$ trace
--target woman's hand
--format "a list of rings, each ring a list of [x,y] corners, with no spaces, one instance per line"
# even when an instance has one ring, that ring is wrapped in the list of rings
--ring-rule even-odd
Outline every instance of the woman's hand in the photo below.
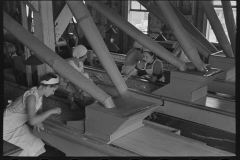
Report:
[[[52,109],[51,108],[51,113],[54,114],[60,114],[61,112],[61,108],[57,108],[59,107]]]
[[[165,77],[163,75],[159,80],[159,81],[164,82],[165,82]]]
[[[38,123],[40,124],[34,125],[34,129],[36,129],[39,133],[41,128],[41,130],[44,130],[43,124],[42,123]]]
[[[128,77],[127,75],[124,75],[123,78],[125,81],[129,78]]]
[[[144,61],[139,61],[136,66],[137,66],[138,69],[143,69],[145,65],[146,62]]]

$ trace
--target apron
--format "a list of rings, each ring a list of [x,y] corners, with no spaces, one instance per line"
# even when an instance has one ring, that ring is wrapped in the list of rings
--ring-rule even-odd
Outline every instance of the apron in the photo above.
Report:
[[[77,86],[73,84],[67,80],[64,81],[67,81],[66,89],[68,92],[75,93],[75,97],[77,98],[81,97],[81,95],[89,97],[91,97],[91,96],[84,92]],[[67,60],[70,65],[72,66],[79,72],[87,78],[92,82],[93,82],[93,81],[88,74],[89,73],[84,72],[84,66],[83,62],[80,61],[78,65],[71,59],[71,58]]]
[[[145,67],[148,65],[146,63],[144,69],[146,71],[149,77],[151,77],[153,74],[153,67],[156,61],[160,61],[161,63],[162,70],[163,70],[163,66],[162,62],[158,59],[156,59],[151,65],[151,67],[149,68]],[[162,73],[163,73],[163,72],[162,71]]]
[[[19,156],[37,156],[45,152],[44,145],[44,144],[41,139],[37,137],[34,135],[32,130],[26,123],[28,120],[28,116],[26,111],[25,98],[30,95],[34,95],[36,98],[36,113],[42,104],[42,97],[38,96],[37,88],[35,87],[34,87],[24,93],[24,95],[18,98],[13,102],[10,103],[6,108],[3,115],[4,115],[3,124],[3,139],[8,142],[13,144],[23,149]]]

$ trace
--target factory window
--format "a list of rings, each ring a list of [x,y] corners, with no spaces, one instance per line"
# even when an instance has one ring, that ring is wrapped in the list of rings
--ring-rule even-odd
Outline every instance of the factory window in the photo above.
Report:
[[[226,26],[224,17],[223,10],[222,6],[221,1],[213,1],[213,5],[215,10],[222,25],[227,37],[228,37],[229,40],[228,32]],[[218,43],[217,39],[208,20],[207,21],[206,36],[209,41],[214,43]],[[232,9],[233,9],[233,13],[235,21],[236,24],[236,1],[231,1]]]
[[[128,21],[137,28],[145,34],[149,33],[148,32],[148,15],[149,13],[146,8],[141,5],[138,1],[133,0],[129,0],[128,5],[129,3]]]

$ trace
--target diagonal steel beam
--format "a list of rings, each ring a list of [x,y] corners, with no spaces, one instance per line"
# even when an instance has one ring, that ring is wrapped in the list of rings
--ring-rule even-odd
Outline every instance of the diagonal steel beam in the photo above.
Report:
[[[232,8],[231,3],[230,1],[225,1],[221,0],[223,9],[224,17],[226,26],[227,26],[228,33],[232,48],[234,54],[235,54],[236,40],[236,26],[235,22]]]
[[[81,1],[66,1],[72,13],[77,21],[78,26],[80,27],[83,32],[84,35],[93,49],[94,51],[97,55],[104,68],[108,74],[114,85],[120,94],[122,95],[126,93],[128,88],[117,67],[115,62],[110,54],[108,49],[105,43],[102,38],[102,37],[87,8],[85,4]]]
[[[190,38],[201,55],[202,55],[206,58],[208,58],[208,57],[212,52],[206,46],[208,46],[204,43],[202,41],[201,39],[201,43],[199,38],[197,39],[194,37],[201,37],[195,34],[198,34],[193,30],[195,29],[190,29],[188,25],[185,24],[187,23],[183,23],[182,19],[179,18],[179,19],[184,27],[188,32],[187,32],[190,37]],[[151,13],[158,19],[162,22],[169,27],[170,27],[168,23],[162,13],[158,6],[157,6],[150,1],[137,1],[142,5]],[[211,43],[207,41],[206,43],[210,43],[210,46],[213,46],[212,51],[215,52],[215,50],[218,51]],[[178,14],[176,11],[175,13],[178,15]],[[204,44],[206,45],[204,46],[203,44]],[[197,31],[199,32],[198,29]],[[203,36],[202,34],[201,36]]]
[[[173,33],[180,44],[185,53],[189,59],[194,65],[197,69],[197,70],[202,72],[206,71],[204,64],[200,58],[196,49],[196,48],[185,30],[182,25],[168,1],[154,1],[161,10],[164,16],[171,28],[173,32]]]
[[[234,57],[234,55],[231,47],[230,42],[229,42],[225,32],[220,21],[212,4],[211,1],[200,1],[202,4],[204,12],[206,15],[208,19],[216,37],[220,45],[220,46],[224,52],[224,54],[228,57]]]
[[[180,70],[183,71],[187,70],[186,69],[186,65],[180,60],[171,54],[170,52],[160,45],[153,40],[151,38],[144,34],[135,27],[121,16],[114,11],[112,10],[103,3],[102,3],[98,1],[86,1],[87,4],[95,9],[102,14],[123,31],[133,38],[133,39],[137,41],[142,45],[152,51],[152,52],[166,61],[170,63]]]
[[[7,13],[3,12],[3,27],[9,32],[17,39],[31,50],[44,62],[54,69],[58,74],[67,79],[74,84],[90,95],[101,103],[107,108],[111,108],[114,107],[114,104],[111,97],[101,89],[89,80],[75,69],[67,63],[67,62],[54,52],[37,38],[33,35],[17,22],[10,16]]]

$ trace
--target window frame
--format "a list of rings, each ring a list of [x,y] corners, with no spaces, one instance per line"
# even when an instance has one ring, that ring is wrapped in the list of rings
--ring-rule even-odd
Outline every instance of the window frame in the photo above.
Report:
[[[133,11],[144,12],[150,12],[146,9],[141,9],[141,5],[142,6],[137,0],[129,0],[130,2],[130,7],[129,11]],[[140,9],[133,9],[132,6],[132,1],[135,1],[139,3],[140,5]]]
[[[149,15],[151,13],[146,9],[141,8],[142,5],[136,0],[128,0],[128,20],[127,21],[132,24],[131,20],[130,20],[132,16],[131,13],[132,12],[148,12]],[[132,6],[132,1],[135,1],[139,3],[140,5],[140,9],[133,9]],[[140,30],[142,33],[147,34],[148,34],[149,30],[149,23],[148,21],[147,31],[144,31]]]
[[[217,42],[211,42],[210,39],[210,34],[211,26],[209,21],[206,16],[207,15],[204,15],[206,19],[206,38],[207,38],[209,42],[214,43],[219,43],[217,39]],[[214,0],[212,3],[212,4],[214,8],[215,12],[217,10],[222,10],[223,11],[222,3],[218,4],[214,4]],[[232,9],[237,11],[237,7],[236,4],[232,4],[231,7],[232,5]],[[226,33],[226,35],[229,39],[228,34],[228,33]],[[235,24],[237,21],[237,19],[236,19]],[[214,36],[216,37],[215,33]],[[237,18],[238,17],[234,17],[236,18]]]

